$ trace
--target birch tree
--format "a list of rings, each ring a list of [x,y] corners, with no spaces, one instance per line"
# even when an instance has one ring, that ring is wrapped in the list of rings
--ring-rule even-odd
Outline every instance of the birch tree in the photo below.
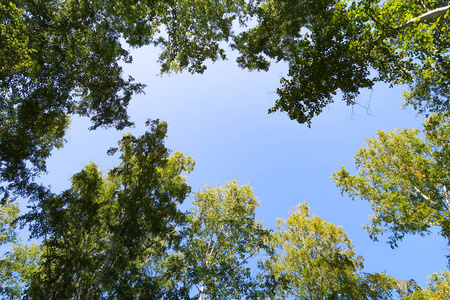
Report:
[[[30,227],[31,237],[42,238],[41,251],[38,271],[33,274],[31,282],[26,291],[26,296],[32,299],[149,299],[163,299],[165,292],[163,285],[158,280],[158,270],[153,268],[152,262],[157,260],[167,252],[176,236],[176,228],[184,222],[184,215],[177,206],[183,202],[190,190],[182,173],[191,171],[193,167],[193,160],[178,153],[171,154],[163,143],[167,130],[166,123],[154,121],[151,125],[150,131],[139,137],[125,134],[118,147],[110,152],[121,152],[121,164],[110,170],[107,176],[103,175],[96,165],[92,163],[73,176],[71,188],[59,194],[53,194],[49,192],[34,200],[32,208],[23,218]]]
[[[434,273],[428,276],[427,288],[425,289],[421,287],[417,287],[416,290],[402,298],[404,300],[419,300],[438,299],[436,300],[444,299],[448,299],[450,296],[450,273],[447,269],[439,273]]]
[[[366,274],[362,272],[363,266],[363,258],[355,253],[352,242],[342,228],[324,220],[318,216],[310,215],[309,208],[306,202],[292,210],[291,214],[287,220],[277,219],[277,230],[270,241],[275,250],[269,257],[261,262],[264,272],[264,277],[272,279],[274,288],[267,294],[273,299],[300,299],[308,300],[331,299],[392,299],[393,294],[398,291],[399,282],[385,273]]]
[[[181,249],[186,261],[186,284],[197,294],[197,298],[201,300],[226,299],[243,299],[251,296],[256,286],[255,278],[248,263],[265,247],[265,243],[268,233],[255,218],[255,210],[259,204],[253,193],[252,188],[247,185],[239,186],[235,179],[215,188],[209,186],[195,193],[193,207],[188,217],[189,227],[184,233],[185,243]]]
[[[18,204],[13,202],[8,202],[4,203],[0,203],[0,247],[8,250],[2,250],[0,257],[0,295],[4,299],[21,299],[25,289],[29,284],[33,273],[37,270],[40,252],[37,244],[24,244],[19,236],[17,219],[20,217],[20,209]]]
[[[450,200],[449,196],[450,180],[450,124],[449,113],[444,114],[432,114],[425,120],[423,130],[415,129],[401,129],[385,132],[380,130],[374,138],[367,139],[365,147],[360,149],[355,157],[355,162],[357,173],[353,176],[344,167],[332,177],[337,186],[341,188],[343,194],[347,194],[354,199],[359,198],[367,201],[371,204],[374,214],[371,218],[370,224],[366,227],[372,239],[377,240],[378,236],[385,233],[390,234],[389,242],[393,248],[407,234],[428,234],[433,226],[440,227],[440,234],[450,242]]]

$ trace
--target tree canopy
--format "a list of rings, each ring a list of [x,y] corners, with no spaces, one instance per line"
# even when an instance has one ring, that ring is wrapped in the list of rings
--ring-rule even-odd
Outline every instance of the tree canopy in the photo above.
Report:
[[[353,105],[362,89],[373,88],[376,82],[385,82],[392,85],[405,84],[409,86],[409,90],[405,95],[407,101],[422,111],[441,111],[449,108],[448,100],[449,70],[450,63],[448,54],[450,43],[448,32],[450,7],[447,1],[434,1],[364,0],[360,1],[342,0],[294,1],[268,0],[261,3],[255,11],[258,21],[256,26],[242,33],[237,37],[235,47],[242,53],[238,61],[241,66],[249,69],[268,70],[271,61],[283,61],[289,65],[289,73],[281,79],[281,86],[277,91],[279,98],[271,111],[286,111],[291,119],[310,124],[313,117],[321,113],[324,107],[333,102],[336,95],[341,94],[344,101],[349,105]]]
[[[273,236],[271,243],[275,250],[267,259],[262,261],[262,266],[265,272],[265,276],[273,277],[275,282],[273,291],[276,299],[285,299],[291,297],[298,299],[391,299],[394,293],[398,288],[399,282],[393,278],[383,273],[375,274],[363,274],[361,271],[363,267],[363,258],[356,255],[351,241],[341,227],[336,226],[317,216],[310,216],[309,208],[306,202],[294,209],[287,220],[277,219],[277,231]]]
[[[151,131],[138,138],[126,134],[117,147],[110,152],[121,151],[121,164],[109,171],[108,176],[104,177],[95,164],[91,164],[72,177],[72,187],[58,195],[50,193],[35,199],[33,209],[21,218],[29,224],[32,237],[43,239],[41,246],[41,253],[38,271],[34,273],[26,294],[31,299],[103,299],[114,296],[119,299],[142,294],[154,295],[155,299],[159,298],[162,288],[157,282],[159,277],[152,268],[148,268],[149,263],[164,254],[170,247],[172,240],[176,238],[176,228],[184,223],[184,215],[177,206],[183,202],[190,190],[181,173],[191,171],[194,163],[190,157],[185,157],[180,153],[174,153],[171,157],[163,142],[167,128],[165,123],[154,121],[151,125]]]
[[[130,0],[122,1],[84,0],[58,1],[15,0],[0,5],[0,13],[2,17],[0,52],[1,71],[0,76],[0,97],[4,100],[0,104],[0,179],[9,186],[1,188],[6,199],[13,192],[25,197],[35,191],[30,184],[35,176],[46,171],[45,159],[50,156],[51,150],[63,145],[65,132],[69,124],[71,115],[87,116],[92,120],[92,129],[102,126],[112,126],[120,130],[133,124],[127,113],[127,107],[133,95],[143,92],[144,85],[134,82],[133,77],[124,75],[122,64],[133,61],[128,48],[152,44],[159,46],[163,49],[160,58],[163,71],[187,69],[192,72],[201,72],[205,71],[204,61],[208,59],[214,60],[226,58],[220,42],[228,40],[232,33],[232,22],[237,18],[244,22],[246,11],[246,1],[144,1]]]
[[[374,212],[370,225],[366,226],[372,238],[376,240],[379,235],[385,233],[392,234],[389,238],[392,246],[396,246],[398,241],[402,239],[405,234],[428,234],[433,226],[439,226],[442,235],[450,242],[449,220],[450,216],[450,203],[448,190],[450,177],[450,150],[449,146],[450,130],[449,113],[445,114],[432,114],[424,123],[424,128],[422,132],[417,129],[396,130],[386,132],[379,130],[377,136],[366,141],[366,147],[359,150],[355,157],[357,175],[351,175],[344,167],[338,172],[333,175],[333,179],[338,187],[353,198],[361,198],[370,202]]]
[[[249,265],[250,259],[254,260],[258,253],[267,247],[266,242],[270,232],[263,228],[262,224],[256,220],[255,211],[259,204],[251,188],[247,185],[239,186],[237,180],[233,180],[215,188],[208,186],[194,194],[193,207],[187,215],[188,226],[182,233],[185,239],[180,250],[183,255],[186,266],[185,282],[189,288],[194,290],[199,299],[240,299],[244,297],[248,299],[254,295],[256,287],[256,279],[252,274]]]
[[[119,0],[15,0],[0,3],[0,243],[10,248],[0,254],[0,295],[13,299],[253,299],[294,297],[300,299],[391,299],[396,292],[405,299],[425,299],[449,295],[449,273],[432,274],[428,289],[420,288],[411,281],[401,282],[383,273],[363,274],[363,259],[355,253],[352,243],[342,228],[309,214],[307,203],[298,206],[287,220],[279,220],[275,233],[265,229],[255,216],[259,203],[249,185],[239,186],[237,179],[215,188],[208,186],[193,194],[193,208],[185,213],[179,207],[192,191],[182,175],[193,170],[193,159],[167,149],[164,144],[168,125],[162,121],[148,121],[149,131],[138,138],[128,133],[109,154],[120,153],[120,164],[104,175],[95,163],[89,164],[71,178],[72,187],[58,194],[35,179],[46,171],[46,160],[55,148],[63,147],[72,115],[91,118],[91,129],[110,127],[121,130],[134,124],[126,111],[133,96],[144,92],[145,86],[124,72],[123,63],[132,63],[131,48],[152,45],[161,48],[159,59],[162,74],[186,70],[192,73],[204,73],[207,61],[226,59],[227,44],[239,52],[238,65],[251,70],[268,70],[272,62],[286,62],[290,68],[277,91],[279,98],[269,112],[286,111],[291,119],[308,124],[339,94],[348,105],[355,104],[360,91],[373,88],[377,82],[409,86],[403,97],[420,112],[429,114],[422,131],[414,129],[378,132],[356,156],[357,175],[352,175],[344,168],[332,175],[336,185],[353,198],[363,198],[371,203],[374,215],[367,229],[374,240],[382,233],[389,233],[392,247],[407,234],[427,234],[433,226],[438,226],[450,245],[450,201],[449,197],[450,163],[449,80],[450,76],[449,1],[351,0]],[[40,245],[21,244],[17,229],[20,223]],[[29,210],[20,216],[16,197],[29,199]],[[249,26],[237,34],[233,31],[238,25]],[[258,269],[249,267],[259,259]]]
[[[417,290],[402,299],[409,300],[414,300],[437,299],[445,299],[450,297],[450,271],[446,270],[440,273],[434,273],[429,276],[428,285],[427,289],[419,288]]]
[[[21,242],[18,232],[17,219],[20,215],[20,209],[17,203],[10,202],[0,205],[0,247],[8,246],[8,249],[0,255],[0,296],[5,299],[20,299],[26,287],[30,284],[32,276],[38,267],[38,261],[40,254],[37,244],[28,245]]]
[[[0,97],[5,100],[0,105],[0,179],[8,185],[0,190],[5,199],[14,195],[26,196],[36,192],[36,187],[31,184],[36,176],[46,171],[45,159],[50,156],[52,149],[62,147],[65,133],[72,115],[86,116],[92,120],[92,130],[101,126],[112,126],[120,130],[133,124],[127,113],[127,108],[133,95],[143,92],[144,86],[123,73],[122,63],[132,63],[129,47],[152,45],[160,47],[162,51],[159,58],[162,73],[185,70],[194,73],[202,73],[206,70],[205,60],[226,59],[225,46],[229,44],[241,54],[237,61],[241,67],[266,71],[272,61],[283,61],[289,64],[289,74],[281,79],[281,86],[278,90],[279,99],[270,111],[285,111],[298,122],[311,124],[311,119],[330,103],[339,91],[348,104],[354,104],[361,89],[372,88],[377,81],[393,84],[406,84],[410,87],[405,96],[408,102],[421,111],[440,111],[448,108],[449,62],[448,15],[449,7],[445,1],[352,1],[346,0],[290,1],[271,0],[261,1],[193,1],[142,1],[134,0],[116,1],[94,0],[48,1],[16,0],[1,4]],[[232,29],[238,24],[247,26],[253,17],[257,24],[237,35]]]

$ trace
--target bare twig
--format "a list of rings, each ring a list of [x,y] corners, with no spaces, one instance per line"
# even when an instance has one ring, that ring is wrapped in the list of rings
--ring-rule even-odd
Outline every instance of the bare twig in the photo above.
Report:
[[[429,10],[423,0],[421,0],[421,3],[424,8],[428,10],[427,11]]]

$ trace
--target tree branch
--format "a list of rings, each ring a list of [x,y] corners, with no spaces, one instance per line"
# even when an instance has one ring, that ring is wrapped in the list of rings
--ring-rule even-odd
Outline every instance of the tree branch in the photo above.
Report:
[[[101,267],[99,272],[95,275],[91,285],[90,286],[85,296],[84,297],[85,300],[91,299],[94,293],[102,284],[101,282],[106,274],[109,272],[113,263],[112,260],[112,255],[115,255],[117,244],[114,238],[111,242],[109,250],[106,258],[105,261]]]
[[[450,5],[448,5],[432,10],[428,11],[425,13],[417,17],[415,17],[400,25],[392,28],[386,32],[384,32],[379,36],[373,40],[362,43],[358,46],[364,46],[378,42],[378,41],[390,36],[394,34],[395,32],[403,30],[414,25],[415,24],[422,23],[427,20],[433,18],[441,16],[447,13],[450,9]],[[368,13],[367,15],[371,18],[371,17]]]
[[[442,185],[445,199],[445,202],[447,206],[447,210],[450,210],[450,203],[449,196],[448,194],[446,185]]]
[[[426,196],[418,187],[414,186],[413,185],[414,190],[418,193],[426,200],[435,205],[437,204],[436,202],[430,199],[430,197]]]
[[[443,15],[448,11],[450,10],[450,5],[446,5],[448,6],[441,7],[427,12],[421,15],[410,20],[399,26],[393,28],[393,30],[402,30],[411,26],[415,23],[421,23],[429,19]]]
[[[215,241],[214,242],[213,240],[214,234],[215,233],[211,231],[211,236],[208,242],[208,244],[205,255],[205,261],[206,267],[209,267],[209,263],[213,254],[215,248],[218,241],[219,237],[217,236]],[[212,248],[211,246],[211,242],[213,241],[213,243]]]
[[[424,8],[428,10],[429,10],[425,4],[423,0],[421,0],[421,3]]]

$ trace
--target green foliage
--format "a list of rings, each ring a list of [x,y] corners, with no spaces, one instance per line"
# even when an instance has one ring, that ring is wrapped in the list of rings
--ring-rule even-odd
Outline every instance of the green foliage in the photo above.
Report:
[[[186,69],[192,72],[202,72],[206,69],[204,62],[208,59],[216,60],[226,58],[220,42],[227,41],[232,34],[232,22],[236,19],[245,20],[246,10],[246,1],[148,1],[128,0],[116,1],[102,0],[88,1],[84,0],[50,1],[16,0],[0,4],[0,15],[2,19],[0,30],[0,134],[0,180],[10,185],[0,187],[5,199],[14,194],[25,196],[38,193],[32,183],[35,176],[46,171],[45,160],[54,148],[63,146],[65,133],[72,115],[87,116],[92,120],[92,129],[102,126],[113,126],[118,129],[132,125],[127,113],[127,107],[133,95],[143,92],[144,85],[135,82],[132,77],[125,78],[121,64],[131,62],[132,58],[126,48],[153,44],[161,47],[163,51],[160,58],[163,72]]]
[[[23,69],[30,66],[31,61],[30,54],[31,50],[28,47],[28,39],[25,32],[26,27],[23,21],[23,11],[17,8],[15,4],[11,2],[0,3],[0,17],[2,21],[0,25],[0,45],[2,45],[2,51],[0,54],[0,78],[8,74],[19,72]]]
[[[31,279],[31,275],[36,271],[37,267],[38,259],[40,252],[36,244],[29,245],[23,244],[18,236],[16,220],[19,216],[20,210],[18,204],[14,203],[5,203],[0,205],[0,246],[8,246],[8,250],[3,253],[0,257],[0,294],[3,299],[19,299],[25,288],[29,283]]]
[[[255,209],[260,205],[253,193],[252,188],[247,185],[239,186],[237,180],[233,180],[215,188],[209,186],[196,192],[193,207],[187,216],[188,225],[182,233],[184,239],[179,252],[183,257],[184,265],[184,276],[183,283],[189,290],[198,293],[194,298],[205,299],[241,299],[251,296],[256,286],[255,278],[252,278],[251,272],[248,262],[264,249],[268,233],[255,218]]]
[[[334,295],[346,293],[346,289],[351,288],[352,282],[357,279],[357,271],[362,268],[362,258],[355,255],[351,241],[342,229],[315,216],[309,217],[309,208],[305,202],[294,210],[287,220],[277,219],[277,232],[272,240],[274,247],[279,249],[276,253],[263,263],[265,269],[283,283],[277,286],[277,294],[282,300],[291,295],[297,299],[325,299]]]
[[[41,245],[42,252],[38,271],[34,273],[26,295],[31,299],[115,299],[134,298],[138,295],[154,295],[156,299],[160,299],[161,288],[154,270],[149,267],[153,259],[160,257],[170,245],[175,236],[176,227],[183,223],[184,215],[176,206],[184,200],[190,189],[181,173],[191,171],[194,164],[192,159],[179,153],[170,156],[163,143],[167,128],[166,123],[152,122],[151,131],[138,138],[128,135],[124,136],[117,148],[110,152],[121,151],[121,165],[110,170],[105,178],[94,163],[90,164],[72,177],[72,187],[58,195],[47,193],[44,197],[36,198],[33,209],[22,219],[28,223],[33,237],[44,239]]]
[[[120,152],[121,164],[103,175],[94,163],[72,177],[72,187],[58,195],[34,182],[35,177],[47,171],[45,162],[53,149],[61,146],[72,115],[90,117],[93,129],[103,126],[122,129],[133,124],[129,119],[127,108],[132,96],[143,92],[144,85],[124,77],[122,63],[133,62],[127,47],[161,46],[161,73],[185,70],[194,73],[204,73],[206,60],[227,59],[223,46],[232,39],[234,48],[240,51],[239,65],[247,69],[267,70],[273,60],[288,62],[289,72],[278,90],[279,99],[270,111],[287,111],[291,119],[308,124],[340,91],[347,104],[353,104],[361,89],[372,88],[377,81],[409,85],[405,99],[421,112],[448,110],[450,72],[448,24],[450,7],[446,1],[319,0],[315,1],[175,0],[138,1],[78,0],[59,1],[14,0],[0,3],[0,197],[0,243],[11,246],[0,258],[0,294],[6,298],[51,299],[126,299],[151,297],[155,299],[190,299],[195,292],[200,299],[232,299],[293,296],[300,299],[389,299],[395,291],[417,299],[436,299],[448,293],[448,273],[433,274],[429,289],[407,292],[414,284],[399,282],[385,274],[362,274],[362,258],[356,255],[350,240],[342,229],[309,214],[309,208],[304,203],[285,221],[279,219],[277,232],[272,237],[255,218],[255,209],[259,204],[248,185],[240,186],[234,180],[216,188],[208,187],[195,193],[194,208],[186,215],[177,208],[191,191],[181,173],[193,170],[194,160],[179,153],[171,154],[163,144],[168,126],[162,122],[151,122],[151,131],[138,138],[127,134],[110,153]],[[393,247],[407,233],[427,233],[432,226],[439,226],[443,236],[450,240],[448,181],[450,177],[449,113],[431,115],[424,125],[424,141],[417,130],[382,132],[357,154],[358,175],[352,176],[344,169],[333,175],[336,184],[353,197],[361,197],[371,202],[375,214],[368,229],[374,240],[379,234],[390,232]],[[32,237],[42,239],[40,247],[21,244],[15,229],[19,211],[14,196],[30,197],[33,205],[30,212],[20,218],[23,226],[29,225]],[[261,250],[269,256],[261,265],[264,271],[257,282],[248,264]],[[252,17],[256,17],[256,26],[236,36],[232,28],[237,24],[244,25]]]
[[[358,172],[355,176],[343,168],[332,177],[338,187],[353,198],[361,198],[370,202],[374,212],[370,225],[366,227],[371,237],[376,240],[379,235],[387,232],[391,233],[390,242],[393,247],[407,234],[428,234],[433,225],[440,227],[442,236],[450,241],[449,211],[450,207],[448,188],[450,183],[450,149],[448,143],[450,136],[449,112],[445,114],[432,114],[425,122],[422,134],[418,129],[397,130],[386,132],[380,130],[375,138],[367,139],[365,148],[361,148],[355,157]]]
[[[226,55],[223,47],[233,35],[233,22],[236,21],[243,25],[248,18],[248,14],[253,1],[235,0],[231,1],[227,0],[177,0],[170,1],[160,22],[166,26],[167,38],[162,36],[155,40],[155,44],[162,47],[163,51],[160,56],[161,72],[180,71],[187,68],[191,73],[203,73],[206,69],[205,60],[210,58],[213,62],[220,59],[226,59]]]
[[[16,228],[15,221],[19,214],[20,210],[18,204],[8,203],[0,205],[0,245],[13,242],[17,239]]]
[[[244,68],[267,70],[272,60],[289,63],[289,71],[278,90],[279,98],[272,110],[286,111],[292,119],[309,124],[340,90],[347,104],[353,104],[361,89],[370,88],[378,81],[394,84],[409,84],[410,90],[405,94],[406,100],[420,110],[440,111],[448,108],[448,79],[449,65],[448,10],[445,1],[360,1],[338,0],[300,1],[268,0],[264,1],[224,0],[117,1],[97,0],[44,1],[16,0],[0,4],[0,15],[3,19],[0,29],[0,97],[4,100],[0,105],[0,178],[5,185],[0,190],[5,199],[14,195],[27,196],[38,193],[33,181],[34,177],[46,171],[45,161],[52,149],[63,146],[65,133],[72,115],[86,116],[92,119],[92,129],[110,126],[120,129],[132,125],[127,113],[127,107],[133,95],[143,92],[144,85],[135,82],[132,77],[125,78],[121,64],[133,61],[127,47],[154,45],[163,49],[159,59],[162,73],[185,70],[201,73],[206,69],[205,60],[226,59],[224,47],[229,42],[242,53],[237,62]],[[256,26],[236,36],[232,26],[248,24],[253,16],[257,22]]]
[[[361,89],[372,88],[377,81],[393,84],[408,84],[411,90],[406,96],[407,100],[420,110],[440,111],[448,109],[448,83],[450,62],[448,54],[450,43],[448,32],[450,7],[446,1],[412,1],[392,0],[388,1],[374,0],[353,1],[349,0],[292,1],[278,0],[265,0],[254,10],[258,20],[257,26],[239,35],[235,42],[235,47],[242,53],[238,61],[241,66],[249,69],[268,70],[271,61],[285,61],[289,66],[289,73],[281,79],[281,86],[278,90],[279,98],[270,112],[279,110],[286,111],[291,119],[310,124],[313,117],[321,113],[324,107],[333,101],[334,96],[340,91],[344,100],[349,105],[353,104]]]
[[[418,286],[417,290],[402,298],[402,299],[407,300],[442,300],[450,298],[450,272],[446,270],[438,274],[434,273],[429,276],[428,287],[427,289],[423,289]]]
[[[271,243],[275,250],[266,260],[261,262],[266,277],[272,277],[274,281],[273,297],[277,299],[288,299],[292,296],[296,299],[391,299],[399,284],[395,279],[383,273],[367,274],[362,274],[363,259],[355,254],[352,243],[342,228],[334,225],[316,216],[310,216],[309,209],[306,202],[297,207],[287,220],[277,219],[277,231],[273,236]]]

